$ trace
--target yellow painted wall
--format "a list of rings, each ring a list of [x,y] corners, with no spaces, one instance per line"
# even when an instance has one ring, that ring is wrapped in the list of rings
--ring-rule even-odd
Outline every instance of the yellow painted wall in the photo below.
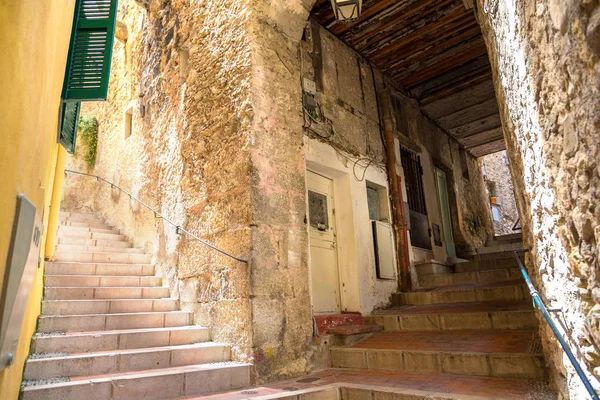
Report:
[[[0,103],[2,107],[0,122],[0,286],[3,282],[15,209],[17,193],[24,193],[37,208],[39,213],[44,213],[44,234],[41,248],[43,253],[58,147],[56,143],[59,105],[71,29],[75,0],[0,0]],[[31,337],[35,330],[42,294],[42,267],[37,273],[28,303],[28,310],[22,328],[18,351],[13,366],[0,372],[0,399],[5,400],[17,399],[22,375],[23,366],[28,354]]]

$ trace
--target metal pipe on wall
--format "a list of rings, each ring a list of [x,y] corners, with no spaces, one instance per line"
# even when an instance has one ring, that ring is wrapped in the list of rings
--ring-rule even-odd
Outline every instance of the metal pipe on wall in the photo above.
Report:
[[[399,290],[402,292],[408,292],[412,290],[412,282],[410,268],[410,262],[408,250],[407,231],[407,226],[405,217],[402,193],[401,179],[396,172],[396,159],[393,122],[391,113],[390,100],[390,91],[387,89],[380,93],[380,102],[383,113],[383,129],[387,163],[386,161],[393,215],[393,223],[395,232],[396,244],[396,252],[398,256],[398,269],[400,276]]]

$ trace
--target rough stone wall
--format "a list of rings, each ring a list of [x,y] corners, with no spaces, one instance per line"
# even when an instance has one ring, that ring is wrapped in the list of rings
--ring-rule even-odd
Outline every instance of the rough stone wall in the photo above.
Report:
[[[493,221],[495,236],[514,234],[513,227],[519,217],[514,194],[514,187],[507,162],[506,150],[482,157],[484,179],[489,182],[490,181],[494,182],[496,193],[487,193],[491,196],[495,194],[497,198],[498,209],[500,213],[500,221]]]
[[[108,101],[97,106],[97,116],[100,122],[97,163],[94,173],[122,187],[182,227],[235,255],[245,257],[250,256],[250,157],[248,149],[251,135],[250,48],[248,37],[249,2],[209,1],[190,3],[184,0],[139,2],[124,0],[119,3],[118,20],[127,25],[128,37],[126,42],[115,41]],[[221,256],[199,243],[176,234],[175,229],[129,198],[106,185],[88,182],[89,178],[69,178],[67,203],[93,209],[135,241],[135,246],[143,246],[156,255],[155,263],[162,269],[175,296],[180,297],[184,309],[193,310],[195,323],[211,327],[214,340],[233,344],[233,358],[240,360],[252,359],[252,338],[248,265]],[[124,135],[124,113],[133,106],[133,133],[127,139]]]
[[[598,244],[600,237],[600,208],[598,203],[600,146],[598,131],[600,124],[599,100],[600,6],[597,1],[582,0],[500,1],[479,0],[478,15],[488,46],[507,144],[512,176],[517,193],[523,193],[517,200],[521,216],[528,216],[522,220],[525,244],[532,250],[527,258],[527,266],[536,286],[541,293],[548,307],[561,309],[559,316],[566,324],[568,341],[598,390],[600,373],[600,357],[598,351],[600,340],[600,295]],[[576,399],[589,398],[544,322],[540,322],[547,359],[553,368],[553,382],[565,397]]]

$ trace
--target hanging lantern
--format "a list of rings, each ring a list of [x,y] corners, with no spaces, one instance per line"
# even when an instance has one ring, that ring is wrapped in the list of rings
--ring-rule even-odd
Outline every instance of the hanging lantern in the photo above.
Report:
[[[337,21],[350,21],[359,18],[361,14],[362,8],[362,0],[331,0],[332,5]]]

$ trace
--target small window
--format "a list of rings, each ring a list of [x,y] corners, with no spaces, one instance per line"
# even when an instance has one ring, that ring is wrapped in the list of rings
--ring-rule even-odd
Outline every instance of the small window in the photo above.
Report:
[[[467,154],[466,150],[462,147],[460,147],[459,150],[460,162],[462,173],[463,178],[467,179],[468,181],[469,177],[469,172]]]
[[[367,201],[368,205],[369,219],[373,221],[378,221],[389,222],[389,204],[387,198],[387,189],[383,186],[371,182],[367,182]]]
[[[133,106],[131,106],[126,110],[125,114],[124,123],[124,138],[126,139],[130,137],[133,131]]]
[[[309,218],[310,226],[321,231],[325,231],[329,229],[327,196],[320,193],[315,192],[308,190],[309,214]]]
[[[368,202],[369,216],[370,220],[380,221],[380,205],[379,194],[377,189],[371,187],[367,187],[367,196]]]

